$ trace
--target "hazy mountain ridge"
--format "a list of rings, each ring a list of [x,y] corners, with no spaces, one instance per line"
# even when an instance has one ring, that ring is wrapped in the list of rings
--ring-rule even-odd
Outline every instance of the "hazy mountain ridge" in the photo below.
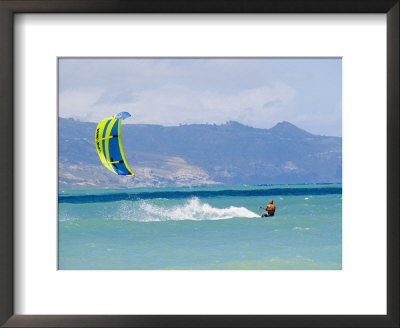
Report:
[[[256,129],[233,121],[222,125],[196,124],[168,127],[156,125],[132,124],[123,124],[121,130],[124,152],[129,165],[135,174],[135,178],[119,177],[102,166],[98,157],[94,144],[95,123],[81,122],[70,119],[59,118],[59,177],[60,189],[149,186],[173,186],[219,184],[253,184],[298,183],[341,182],[342,164],[342,139],[338,137],[317,136],[301,129],[288,122],[282,122],[270,129]]]

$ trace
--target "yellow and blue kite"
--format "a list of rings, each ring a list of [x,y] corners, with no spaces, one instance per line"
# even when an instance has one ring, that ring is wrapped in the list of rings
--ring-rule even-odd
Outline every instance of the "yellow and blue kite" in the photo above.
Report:
[[[120,132],[121,128],[121,121],[132,116],[126,112],[121,112],[103,120],[97,125],[95,136],[95,142],[97,151],[101,161],[104,165],[106,167],[115,174],[127,176],[134,176],[126,161],[122,148]]]

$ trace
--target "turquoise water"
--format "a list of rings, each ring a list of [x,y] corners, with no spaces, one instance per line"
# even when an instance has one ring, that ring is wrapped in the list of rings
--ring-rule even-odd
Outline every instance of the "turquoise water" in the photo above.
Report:
[[[342,269],[342,184],[316,184],[310,185],[248,186],[227,186],[203,187],[114,189],[60,191],[59,198],[58,264],[60,270],[89,269],[105,270],[176,269],[206,269],[210,270],[239,269],[285,270],[300,269],[335,269]],[[273,199],[277,208],[275,216],[270,218],[260,218],[261,206],[265,206],[269,199]]]

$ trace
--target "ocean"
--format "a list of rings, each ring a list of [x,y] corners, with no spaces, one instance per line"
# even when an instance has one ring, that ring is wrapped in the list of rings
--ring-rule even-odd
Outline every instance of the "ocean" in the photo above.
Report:
[[[304,184],[300,185],[234,186],[114,189],[77,190],[59,191],[58,226],[58,269],[63,270],[342,270],[342,184]],[[273,199],[276,209],[275,217],[261,218],[260,216],[269,199]]]

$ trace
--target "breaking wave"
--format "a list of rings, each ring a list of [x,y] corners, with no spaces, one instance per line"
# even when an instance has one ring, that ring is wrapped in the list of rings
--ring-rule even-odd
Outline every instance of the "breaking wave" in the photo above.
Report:
[[[160,205],[156,205],[143,201],[137,202],[135,205],[127,203],[122,204],[119,209],[117,215],[110,219],[137,221],[141,222],[164,221],[171,221],[194,220],[198,221],[207,220],[221,220],[235,218],[251,218],[260,216],[244,207],[238,207],[232,206],[225,208],[217,208],[213,207],[207,203],[203,203],[196,197],[188,200],[183,204],[170,207]]]

